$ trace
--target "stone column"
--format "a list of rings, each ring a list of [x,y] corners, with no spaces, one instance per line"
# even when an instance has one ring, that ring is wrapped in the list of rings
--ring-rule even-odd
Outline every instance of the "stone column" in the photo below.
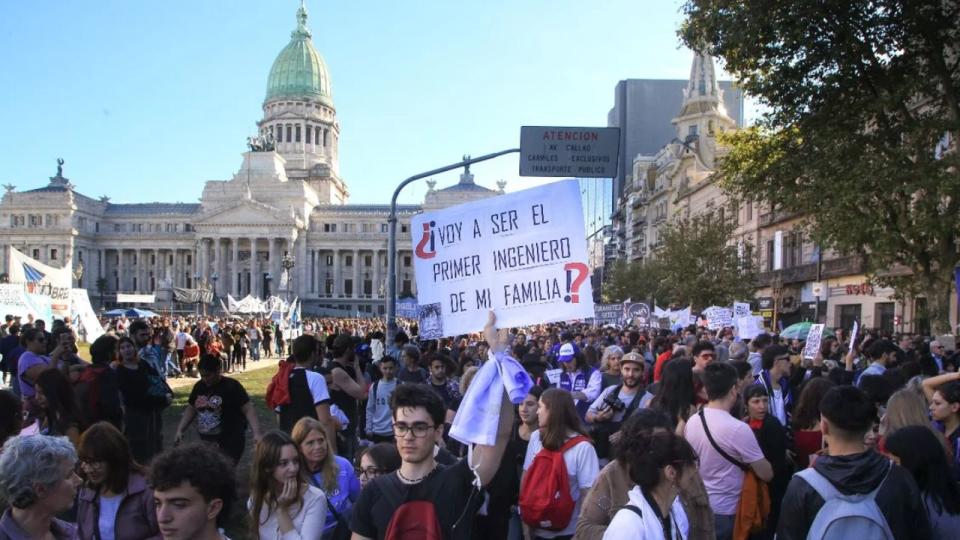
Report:
[[[229,279],[231,294],[239,299],[240,295],[240,280],[237,274],[240,272],[239,259],[239,239],[235,237],[230,239],[232,246],[232,260],[230,261],[229,268],[230,279]]]
[[[361,276],[360,269],[360,249],[353,249],[353,298],[360,298],[361,296],[360,280]]]
[[[379,290],[381,278],[380,261],[380,251],[376,249],[373,252],[373,262],[374,270],[373,274],[372,293],[375,298],[381,298]]]
[[[316,290],[316,281],[317,275],[316,268],[317,250],[313,250],[309,250],[310,266],[309,273],[310,277],[309,282],[309,292],[313,294]]]
[[[250,244],[250,289],[249,293],[254,296],[258,296],[257,262],[256,249],[256,245],[257,241],[255,237],[251,237],[249,240]]]
[[[342,259],[340,250],[336,249],[332,249],[333,259],[334,282],[333,291],[333,297],[339,297],[343,290],[341,265]]]
[[[277,254],[277,239],[273,236],[268,237],[268,271],[272,279],[269,281],[270,291],[270,295],[279,296],[276,293],[279,283],[279,276],[276,271],[278,255]]]
[[[296,287],[294,290],[297,296],[305,296],[308,289],[307,284],[307,266],[308,262],[307,255],[307,236],[306,231],[299,233],[295,245],[297,249],[296,261],[298,265],[295,267],[296,281]]]

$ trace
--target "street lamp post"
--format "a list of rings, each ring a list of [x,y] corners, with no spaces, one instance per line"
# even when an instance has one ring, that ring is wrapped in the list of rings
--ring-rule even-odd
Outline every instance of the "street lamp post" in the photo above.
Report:
[[[82,287],[82,278],[85,270],[82,258],[80,259],[75,267],[73,273],[73,277],[76,279],[78,287]]]
[[[212,286],[213,298],[216,299],[217,295],[217,282],[219,277],[217,272],[215,271],[211,274],[210,278],[212,282]],[[213,309],[215,310],[215,304]]]
[[[417,174],[408,178],[399,184],[392,195],[390,213],[388,220],[389,226],[387,287],[386,309],[387,313],[387,344],[392,343],[397,330],[396,319],[396,304],[397,284],[396,259],[397,209],[397,198],[404,187],[417,180],[448,171],[466,167],[472,164],[492,159],[507,154],[520,152],[520,148],[514,148],[501,151],[474,158],[467,157],[460,162]]]
[[[290,295],[290,290],[292,278],[291,273],[292,268],[295,266],[295,257],[288,253],[283,256],[281,261],[281,265],[286,275],[286,301],[289,309]]]

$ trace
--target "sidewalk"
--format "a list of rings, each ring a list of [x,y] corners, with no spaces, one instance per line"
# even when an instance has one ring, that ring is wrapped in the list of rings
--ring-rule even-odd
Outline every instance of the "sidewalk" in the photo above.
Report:
[[[263,369],[276,368],[279,362],[279,357],[260,359],[259,361],[247,361],[247,369],[241,373],[244,373]],[[176,390],[180,388],[190,387],[195,383],[200,380],[199,377],[194,378],[190,377],[184,377],[180,378],[168,378],[167,382],[171,389]],[[236,372],[224,375],[232,376],[242,372]]]

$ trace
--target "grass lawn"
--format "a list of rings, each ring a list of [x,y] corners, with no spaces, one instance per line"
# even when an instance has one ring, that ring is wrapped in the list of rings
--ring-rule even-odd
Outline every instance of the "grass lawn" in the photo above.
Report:
[[[241,383],[252,399],[262,433],[277,428],[276,415],[267,409],[265,402],[265,391],[275,371],[276,359],[266,359],[259,362],[271,366],[245,373],[226,375]],[[246,503],[248,495],[249,473],[253,450],[252,433],[248,427],[246,434],[247,441],[244,454],[236,470],[236,482],[238,498],[230,518],[226,523],[226,533],[232,540],[242,540],[248,538]],[[164,427],[164,445],[167,449],[172,443],[178,425],[193,385],[193,383],[174,389],[174,402],[164,413],[163,419]],[[184,435],[184,442],[199,441],[196,431],[196,422],[194,422]]]

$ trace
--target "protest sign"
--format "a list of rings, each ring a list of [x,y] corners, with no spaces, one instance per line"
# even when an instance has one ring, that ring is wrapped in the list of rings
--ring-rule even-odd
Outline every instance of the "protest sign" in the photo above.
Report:
[[[414,216],[411,222],[419,314],[428,316],[430,335],[449,336],[478,331],[485,325],[490,310],[496,310],[498,327],[506,327],[589,318],[594,314],[579,185],[576,180],[568,180]]]
[[[84,289],[71,289],[71,311],[73,315],[73,325],[79,332],[85,342],[90,343],[105,334],[104,330],[97,317],[90,303],[87,291]]]
[[[632,324],[640,328],[648,328],[650,325],[650,310],[648,305],[644,303],[633,303],[626,307],[626,321],[628,324]]]
[[[21,317],[23,322],[28,322],[31,316],[36,320],[43,320],[50,326],[53,321],[52,302],[49,296],[38,294],[33,294],[26,292],[22,284],[0,284],[0,313]]]
[[[70,314],[70,291],[72,287],[72,264],[68,258],[64,268],[55,268],[44,264],[26,255],[10,245],[7,270],[10,283],[20,285],[27,293],[49,297],[52,314],[60,318],[67,318]]]
[[[398,301],[396,305],[396,315],[400,317],[409,318],[418,318],[418,306],[416,300],[409,298],[402,300]]]
[[[622,313],[622,308],[621,304],[594,304],[594,324],[600,326],[619,323]]]
[[[754,316],[750,316],[740,317],[735,319],[737,335],[741,340],[752,340],[762,333],[764,333],[764,318],[761,316]]]
[[[733,307],[733,315],[735,319],[741,317],[748,317],[752,315],[749,303],[738,302],[734,302]]]
[[[859,326],[858,321],[854,321],[851,334],[848,350],[852,350],[858,336]]]
[[[803,352],[803,358],[809,359],[813,359],[819,351],[824,327],[824,324],[815,324],[810,327],[809,332],[807,336],[805,346]]]
[[[557,385],[560,383],[561,375],[563,371],[560,367],[555,369],[545,370],[544,374],[546,375],[549,381],[553,385]]]
[[[706,318],[707,322],[707,327],[711,330],[719,330],[725,327],[733,327],[733,315],[734,313],[732,309],[716,306],[712,306],[704,310],[703,314]]]

